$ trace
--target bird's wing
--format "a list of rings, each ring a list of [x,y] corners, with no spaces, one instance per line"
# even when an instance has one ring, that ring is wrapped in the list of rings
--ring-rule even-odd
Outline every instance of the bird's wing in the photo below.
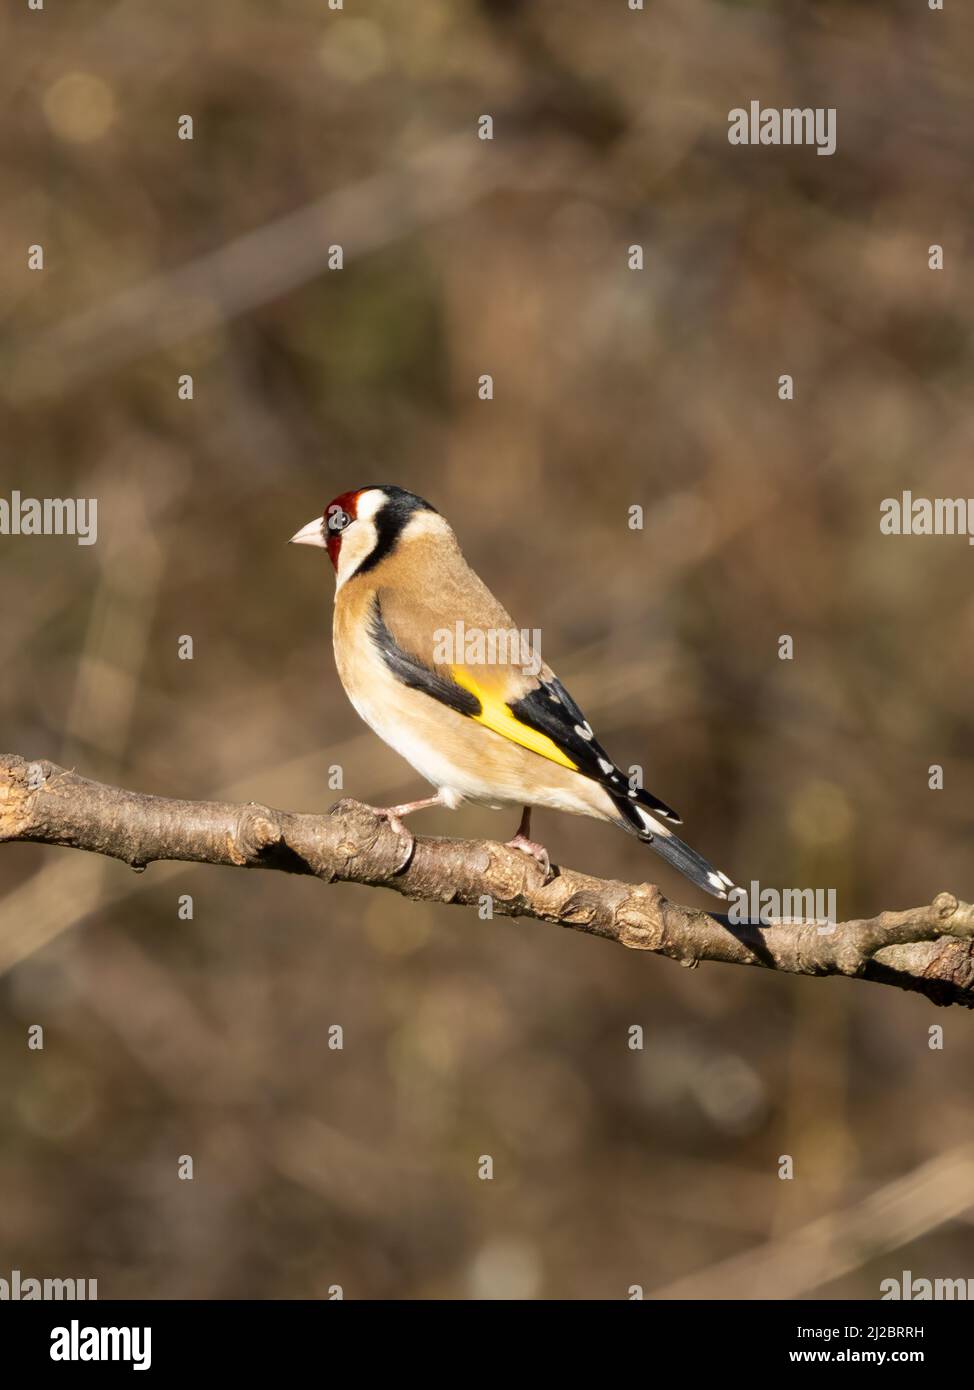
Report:
[[[608,790],[615,801],[635,801],[676,824],[680,821],[675,812],[643,789],[629,790],[628,779],[603,750],[578,705],[546,665],[534,676],[517,663],[442,659],[443,652],[437,650],[436,634],[456,631],[456,596],[444,604],[442,595],[435,595],[418,610],[414,597],[407,611],[394,594],[379,588],[375,596],[369,625],[370,635],[390,671],[398,680],[543,758],[581,774]],[[509,617],[484,587],[492,609],[488,614],[477,604],[477,623],[465,618],[466,632],[514,628]],[[445,611],[451,614],[449,622],[437,616]],[[628,820],[627,807],[619,807]]]
[[[546,667],[541,671],[534,688],[514,701],[509,707],[519,725],[536,730],[553,742],[581,773],[605,788],[615,799],[637,801],[673,823],[680,823],[680,817],[664,803],[641,788],[631,790],[627,777],[609,757],[596,738],[582,711],[555,675]]]

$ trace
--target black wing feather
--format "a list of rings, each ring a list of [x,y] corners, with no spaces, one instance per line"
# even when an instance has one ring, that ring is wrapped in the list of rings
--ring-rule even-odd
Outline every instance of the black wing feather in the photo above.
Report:
[[[641,826],[626,803],[633,802],[654,811],[663,818],[679,824],[681,819],[670,807],[643,789],[630,790],[627,777],[615,764],[595,738],[584,714],[558,679],[552,676],[541,679],[538,688],[509,705],[516,718],[552,739],[575,763],[579,771],[609,791],[625,818]]]
[[[377,597],[373,602],[370,624],[370,634],[387,666],[400,682],[408,687],[422,691],[438,701],[464,715],[474,717],[482,713],[482,706],[476,695],[427,667],[400,647],[383,620]]]

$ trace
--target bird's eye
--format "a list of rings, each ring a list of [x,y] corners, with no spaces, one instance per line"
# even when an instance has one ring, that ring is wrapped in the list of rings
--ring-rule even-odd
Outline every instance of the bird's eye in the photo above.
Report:
[[[328,529],[334,532],[339,532],[345,529],[351,523],[351,518],[340,506],[331,506],[329,510],[327,523]]]

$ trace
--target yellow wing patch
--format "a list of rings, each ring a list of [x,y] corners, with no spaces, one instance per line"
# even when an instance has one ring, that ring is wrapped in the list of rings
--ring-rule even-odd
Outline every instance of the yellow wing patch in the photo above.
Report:
[[[509,740],[571,770],[578,771],[578,765],[569,758],[551,738],[517,719],[507,704],[495,694],[483,690],[464,667],[451,667],[451,674],[456,683],[476,696],[481,706],[481,713],[469,717]]]

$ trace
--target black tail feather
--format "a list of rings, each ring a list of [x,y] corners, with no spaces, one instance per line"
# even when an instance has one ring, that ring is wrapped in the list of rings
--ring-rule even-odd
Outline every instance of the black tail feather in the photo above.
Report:
[[[718,898],[726,899],[734,887],[732,880],[716,869],[701,855],[652,816],[647,807],[656,807],[655,799],[641,792],[638,799],[620,795],[612,799],[619,812],[623,826],[645,843],[698,887]]]

